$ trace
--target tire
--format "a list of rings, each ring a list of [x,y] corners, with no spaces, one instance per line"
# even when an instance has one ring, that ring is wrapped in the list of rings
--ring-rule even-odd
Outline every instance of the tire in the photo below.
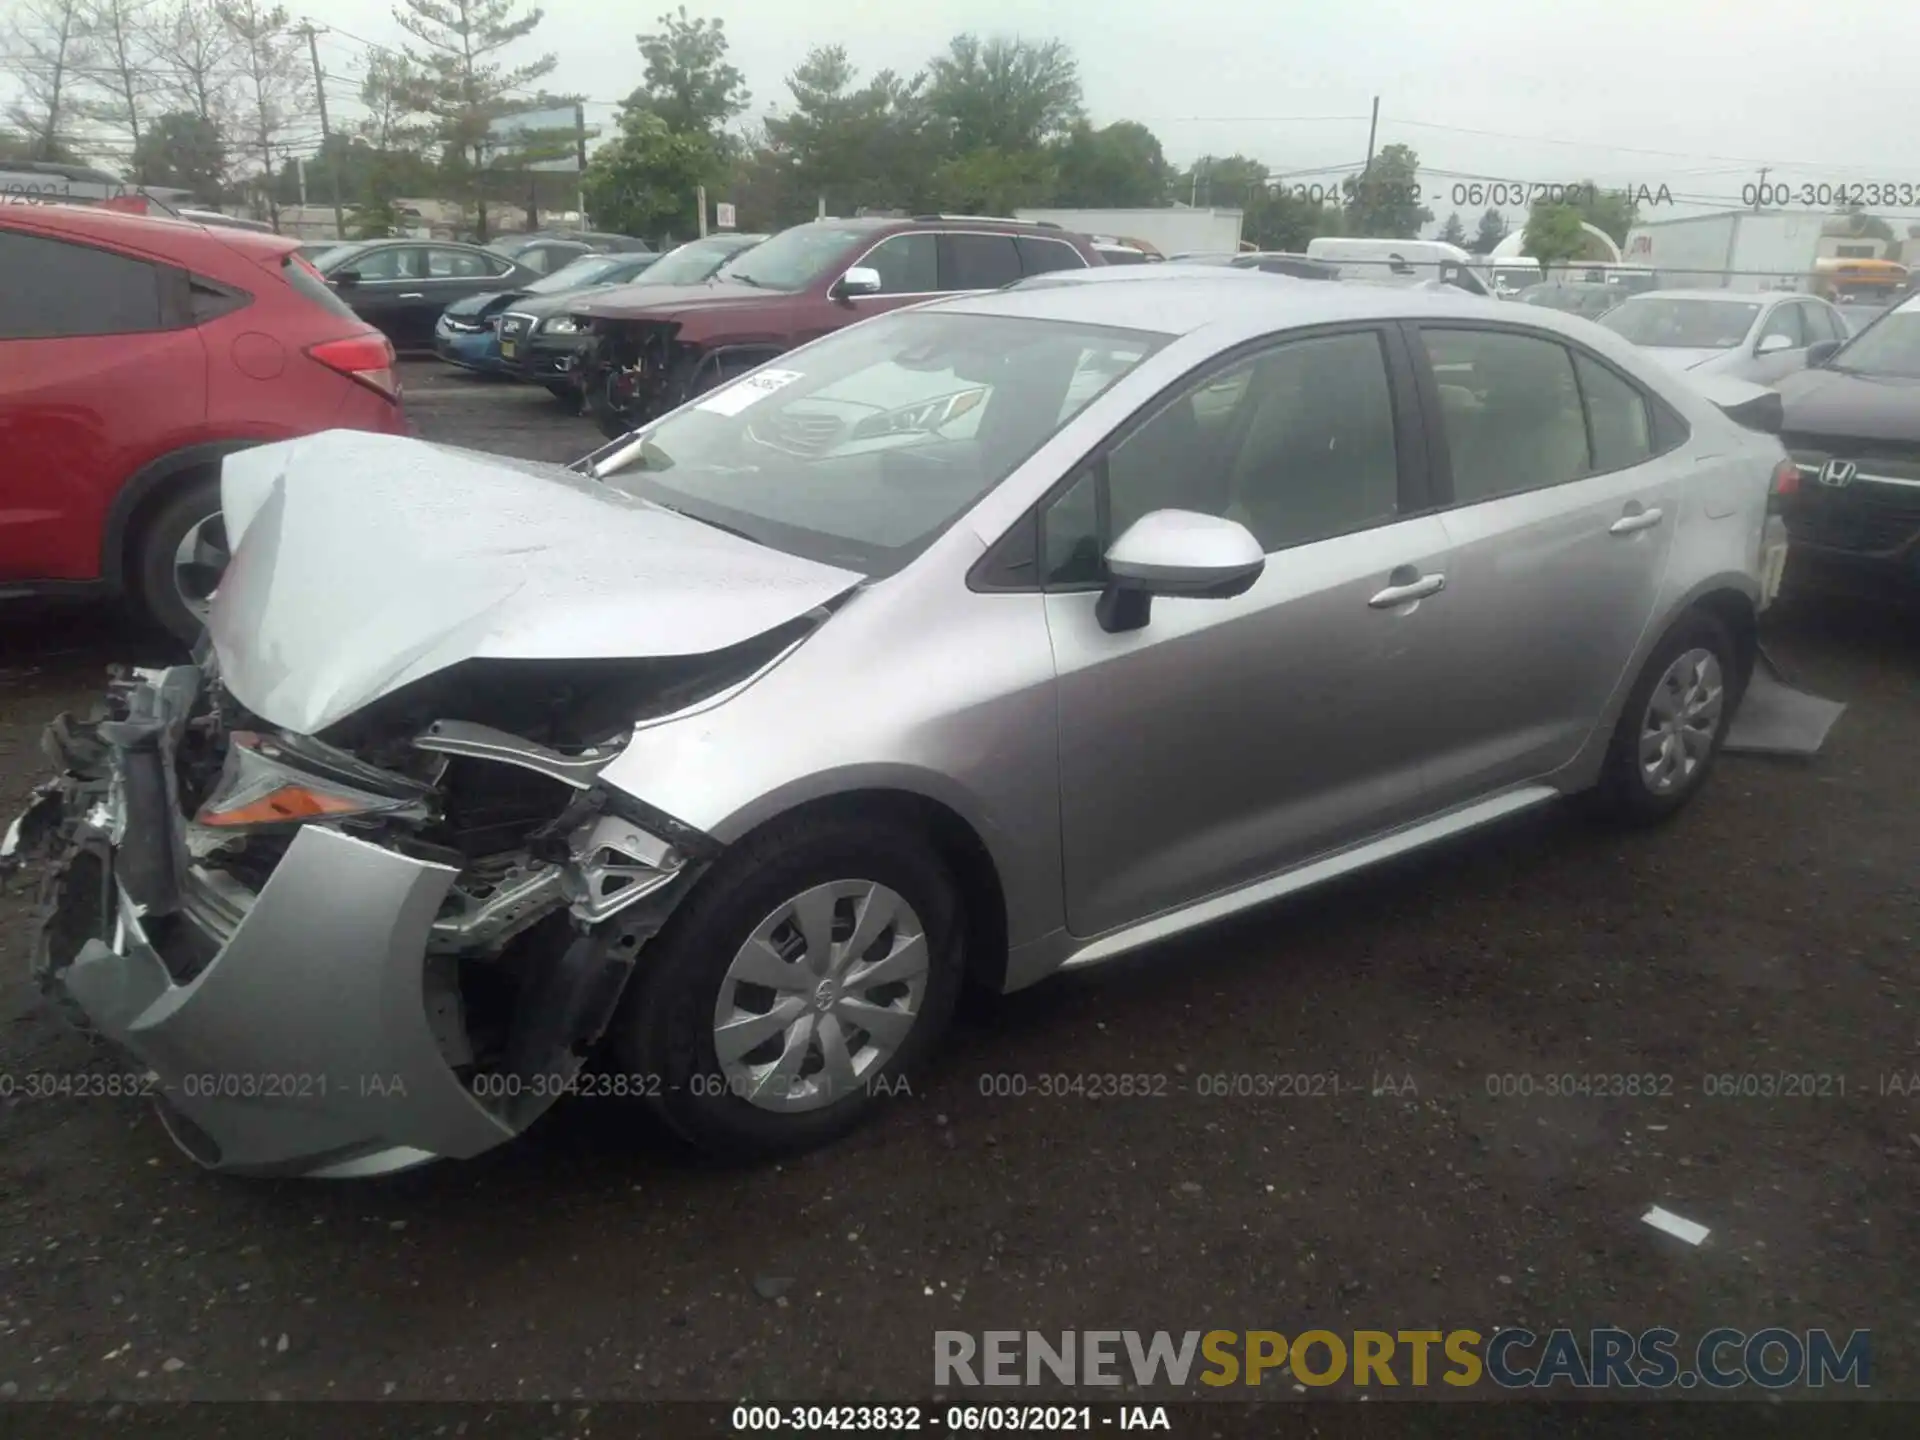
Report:
[[[826,1144],[866,1121],[889,1096],[910,1094],[910,1079],[936,1047],[954,1011],[962,980],[958,902],[953,882],[925,837],[898,824],[828,817],[777,823],[721,858],[647,949],[612,1036],[616,1058],[644,1081],[649,1102],[680,1137],[718,1159],[740,1161],[798,1153]],[[912,975],[910,935],[917,917],[924,962],[916,998],[911,979],[824,995],[806,957],[784,963],[779,985],[737,987],[729,972],[754,936],[767,934],[789,954],[806,948],[790,919],[793,900],[838,882],[888,893],[906,907],[864,952],[869,965],[847,956],[845,976],[872,974],[879,958],[895,961],[885,976]],[[782,1004],[796,1006],[783,1033],[776,1022],[760,1025],[722,1061],[716,1033],[723,997],[730,1016],[753,1016]],[[853,1022],[862,1004],[914,1013],[888,1052]],[[822,1084],[829,1022],[850,1062],[838,1091]],[[833,955],[861,901],[851,896],[831,902],[835,941],[824,948]],[[777,1061],[797,1050],[801,1063],[784,1081]]]
[[[183,540],[211,520],[200,534],[212,544],[209,554],[223,556],[226,540],[218,519],[220,504],[218,475],[208,475],[181,485],[147,520],[136,539],[131,568],[133,598],[141,617],[190,646],[199,639],[204,621],[182,593],[176,566]],[[210,590],[225,562],[222,557],[218,563],[199,566],[188,581],[199,594]]]
[[[1591,797],[1604,817],[1623,823],[1644,825],[1664,822],[1684,807],[1704,784],[1719,753],[1745,682],[1734,640],[1725,625],[1711,614],[1695,610],[1682,617],[1654,648],[1627,698],[1609,748],[1600,780]],[[1703,710],[1692,723],[1677,726],[1671,744],[1660,745],[1662,777],[1651,776],[1642,763],[1642,741],[1654,746],[1652,726],[1660,721],[1651,708],[1657,691],[1673,692],[1685,716],[1687,673],[1678,667],[1685,656],[1696,678],[1717,685],[1718,702],[1710,717]],[[1703,666],[1698,657],[1710,657],[1711,666]]]

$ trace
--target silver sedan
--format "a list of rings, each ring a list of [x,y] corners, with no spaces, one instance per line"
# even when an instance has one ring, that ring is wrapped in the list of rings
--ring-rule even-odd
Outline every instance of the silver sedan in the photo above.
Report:
[[[1841,311],[1818,297],[1789,292],[1741,292],[1722,290],[1653,290],[1633,296],[1600,317],[1596,322],[1644,349],[1657,361],[1673,369],[1701,375],[1716,375],[1768,385],[1831,353],[1853,333]]]
[[[364,1176],[503,1144],[570,1093],[629,1096],[716,1153],[777,1155],[828,1141],[898,1092],[939,1043],[964,982],[1011,992],[1575,793],[1629,822],[1661,821],[1700,791],[1743,690],[1781,544],[1766,511],[1784,452],[1589,321],[1460,295],[1161,266],[1057,276],[879,316],[780,357],[564,470],[395,438],[331,432],[230,457],[222,497],[234,554],[195,662],[125,676],[100,723],[58,722],[47,740],[64,765],[0,850],[54,861],[35,965],[43,985],[143,1071],[180,1146],[207,1167],[249,1173]]]

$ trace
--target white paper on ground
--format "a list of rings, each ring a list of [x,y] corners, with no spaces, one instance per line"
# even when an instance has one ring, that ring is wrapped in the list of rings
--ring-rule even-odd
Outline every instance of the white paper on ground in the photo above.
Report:
[[[1642,1218],[1644,1222],[1691,1245],[1699,1245],[1709,1233],[1709,1228],[1674,1214],[1656,1205],[1651,1207]]]
[[[730,416],[738,414],[758,401],[801,378],[801,371],[763,369],[747,376],[699,401],[695,409]]]

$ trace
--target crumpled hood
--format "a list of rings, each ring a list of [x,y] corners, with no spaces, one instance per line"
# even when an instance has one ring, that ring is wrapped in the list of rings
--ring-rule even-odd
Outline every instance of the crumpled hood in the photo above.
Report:
[[[523,292],[517,291],[484,292],[461,298],[447,305],[443,313],[451,317],[465,319],[479,319],[501,306],[518,298]]]
[[[645,658],[704,654],[749,640],[843,594],[862,576],[770,549],[644,502],[565,470],[392,436],[337,430],[242,451],[223,462],[222,499],[232,559],[214,601],[209,626],[225,684],[248,710],[295,733],[314,734],[403,685],[465,660]]]
[[[1840,370],[1817,368],[1791,374],[1778,384],[1785,405],[1785,427],[1789,432],[1864,440],[1920,443],[1920,380],[1850,373]]]
[[[634,282],[580,298],[570,312],[597,318],[655,318],[666,320],[691,311],[721,309],[793,299],[791,294],[717,279],[694,285],[647,285],[644,275]]]

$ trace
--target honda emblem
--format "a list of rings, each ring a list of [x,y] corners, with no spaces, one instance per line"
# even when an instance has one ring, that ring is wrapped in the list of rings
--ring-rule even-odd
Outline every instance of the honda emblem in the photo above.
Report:
[[[1846,487],[1855,477],[1858,468],[1854,462],[1830,458],[1819,471],[1819,480],[1822,485],[1835,488]]]

